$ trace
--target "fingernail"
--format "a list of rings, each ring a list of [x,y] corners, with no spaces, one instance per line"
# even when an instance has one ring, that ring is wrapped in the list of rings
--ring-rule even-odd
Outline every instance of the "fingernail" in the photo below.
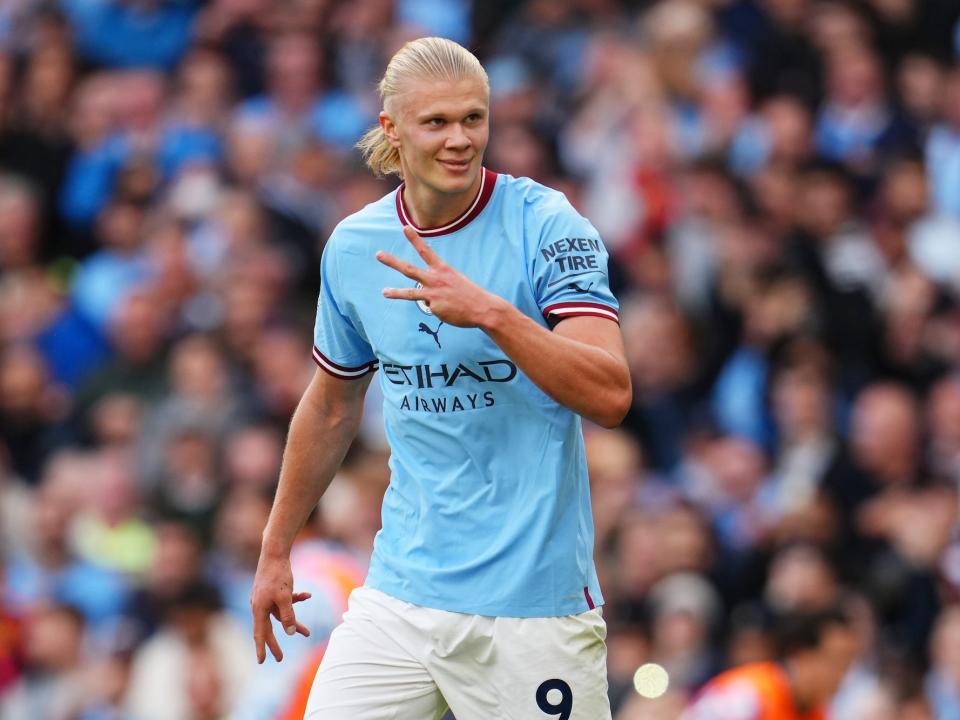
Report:
[[[285,628],[286,633],[289,635],[293,635],[295,632],[295,626],[289,625]]]

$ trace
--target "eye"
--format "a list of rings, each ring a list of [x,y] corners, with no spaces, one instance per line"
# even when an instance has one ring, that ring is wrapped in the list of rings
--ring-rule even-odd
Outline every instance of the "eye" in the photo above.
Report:
[[[480,121],[483,117],[478,113],[472,113],[465,118],[468,123],[475,123]]]
[[[439,127],[443,126],[444,122],[443,118],[435,117],[427,120],[426,124],[432,127]]]

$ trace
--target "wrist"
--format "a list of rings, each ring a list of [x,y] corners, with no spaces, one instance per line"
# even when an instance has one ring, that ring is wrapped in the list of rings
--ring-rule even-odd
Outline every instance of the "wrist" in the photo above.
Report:
[[[477,325],[480,329],[489,334],[495,333],[502,327],[508,316],[513,306],[502,298],[491,293],[489,302],[481,309]]]
[[[285,542],[271,534],[268,527],[263,533],[261,544],[261,556],[273,559],[284,559],[289,557],[292,546],[291,543]]]

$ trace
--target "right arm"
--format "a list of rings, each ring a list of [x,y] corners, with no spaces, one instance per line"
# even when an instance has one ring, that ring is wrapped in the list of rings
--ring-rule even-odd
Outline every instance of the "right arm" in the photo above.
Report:
[[[372,377],[372,372],[352,381],[336,378],[318,369],[300,401],[292,419],[283,458],[276,497],[264,532],[262,546],[251,597],[257,658],[260,664],[265,660],[267,646],[277,661],[282,660],[282,652],[273,633],[271,615],[279,620],[288,634],[299,632],[306,635],[309,631],[297,623],[292,604],[303,597],[293,593],[293,581],[289,556],[295,538],[337,471],[357,432],[362,415],[364,395]]]

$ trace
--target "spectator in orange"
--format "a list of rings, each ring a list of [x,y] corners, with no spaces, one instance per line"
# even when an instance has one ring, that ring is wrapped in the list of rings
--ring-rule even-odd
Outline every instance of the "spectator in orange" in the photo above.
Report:
[[[783,618],[778,629],[780,646],[779,661],[748,664],[723,673],[706,685],[688,708],[681,720],[825,720],[827,703],[837,690],[857,652],[857,640],[848,619],[841,612],[832,610],[791,615]]]

